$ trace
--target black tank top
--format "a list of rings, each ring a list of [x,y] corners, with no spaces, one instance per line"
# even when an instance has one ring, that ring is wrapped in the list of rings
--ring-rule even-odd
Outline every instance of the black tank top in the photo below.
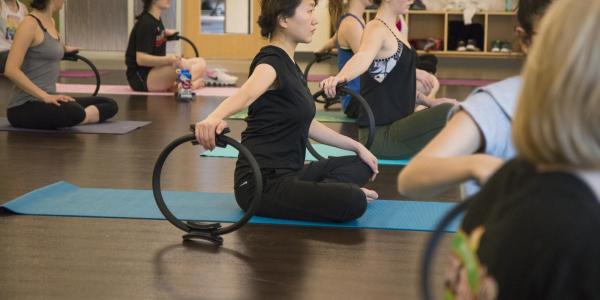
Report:
[[[377,61],[373,62],[370,68],[371,70],[361,75],[361,94],[366,99],[374,113],[376,126],[388,125],[413,113],[415,108],[416,98],[416,51],[406,46],[382,20],[376,19],[384,24],[396,38],[398,45],[398,49],[396,53],[390,57],[382,60],[377,60],[378,63],[396,58],[398,59],[392,70],[384,70],[386,74],[382,82],[377,81],[374,77],[371,71],[374,67]],[[368,126],[368,120],[366,114],[361,110],[358,117],[357,124],[362,127]]]

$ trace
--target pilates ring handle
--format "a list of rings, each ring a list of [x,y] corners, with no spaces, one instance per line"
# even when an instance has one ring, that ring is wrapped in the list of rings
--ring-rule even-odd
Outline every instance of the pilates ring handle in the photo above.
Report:
[[[101,84],[101,79],[100,74],[98,70],[94,64],[88,59],[80,55],[78,49],[77,51],[67,52],[65,52],[63,57],[62,60],[76,62],[80,60],[87,64],[93,72],[95,74],[96,80],[96,87],[92,96],[96,96],[98,95]]]
[[[444,232],[451,222],[463,213],[469,206],[473,199],[468,199],[462,202],[446,213],[439,223],[438,223],[426,244],[425,251],[422,261],[421,266],[420,289],[423,300],[434,300],[434,295],[431,283],[431,267],[435,253]]]
[[[345,83],[341,83],[336,87],[337,94],[342,95],[350,95],[354,100],[359,102],[362,108],[365,112],[367,116],[368,120],[368,124],[369,132],[367,140],[364,146],[369,150],[374,141],[376,128],[374,114],[368,103],[364,97],[357,92],[353,90],[346,87]],[[307,143],[307,149],[313,156],[319,160],[326,159],[318,153],[310,143]],[[312,96],[315,99],[322,96],[325,96],[325,90],[321,90]]]
[[[220,247],[223,243],[222,235],[230,233],[239,229],[246,224],[255,213],[261,201],[263,186],[263,181],[259,166],[256,160],[249,150],[236,140],[225,135],[231,131],[227,127],[222,134],[216,136],[216,143],[217,147],[223,148],[230,145],[237,149],[245,159],[249,162],[254,178],[256,184],[256,188],[254,192],[254,199],[240,220],[226,227],[222,227],[220,223],[202,223],[190,221],[183,221],[177,218],[168,208],[163,198],[161,187],[161,175],[162,169],[166,160],[173,150],[182,144],[190,142],[194,145],[198,145],[196,138],[195,133],[182,136],[171,142],[162,152],[159,156],[155,164],[153,172],[152,183],[153,194],[158,207],[161,212],[169,222],[186,233],[183,237],[184,241],[192,239],[199,239],[211,242]],[[195,125],[190,125],[190,127],[194,133]]]
[[[199,52],[195,44],[189,39],[181,35],[180,34],[179,32],[175,32],[174,34],[168,37],[167,36],[167,41],[175,41],[182,40],[189,44],[192,47],[195,54],[195,57],[199,57]]]
[[[303,75],[304,75],[305,80],[308,80],[308,76],[310,71],[312,67],[315,63],[319,63],[330,59],[337,56],[337,54],[331,51],[327,51],[329,52],[321,53],[315,53],[315,57],[313,59],[306,67]]]

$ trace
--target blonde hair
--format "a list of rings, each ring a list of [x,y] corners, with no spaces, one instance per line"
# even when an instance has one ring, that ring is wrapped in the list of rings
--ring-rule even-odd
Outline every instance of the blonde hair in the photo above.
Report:
[[[541,22],[539,34],[533,44],[532,50],[528,57],[524,73],[524,82],[513,126],[513,135],[516,148],[521,156],[533,163],[562,165],[583,169],[600,169],[600,0],[577,1],[560,0],[553,4]]]

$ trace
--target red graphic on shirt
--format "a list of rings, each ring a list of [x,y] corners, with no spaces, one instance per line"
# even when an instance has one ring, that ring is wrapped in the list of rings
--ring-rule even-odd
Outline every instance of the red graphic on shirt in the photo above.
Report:
[[[155,44],[155,47],[160,47],[164,45],[167,41],[164,30],[161,30],[158,26],[157,29],[157,33],[154,44]]]

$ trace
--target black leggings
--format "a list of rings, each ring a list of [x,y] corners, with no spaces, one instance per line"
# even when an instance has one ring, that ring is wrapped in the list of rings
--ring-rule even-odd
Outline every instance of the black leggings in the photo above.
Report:
[[[269,217],[313,221],[325,221],[342,222],[354,220],[363,215],[367,208],[366,196],[360,188],[367,183],[372,174],[371,169],[359,158],[355,156],[345,156],[311,163],[299,171],[295,171],[283,169],[263,169],[263,176],[264,186],[261,204],[255,215]],[[247,168],[236,168],[235,193],[238,204],[243,210],[247,210],[252,200],[255,186],[253,177]]]
[[[4,73],[7,60],[9,51],[0,51],[0,74],[2,74]]]
[[[85,108],[92,105],[96,106],[99,111],[100,119],[100,123],[114,116],[118,110],[118,105],[113,99],[101,97],[85,97],[83,98],[76,98],[75,102],[61,103],[61,105],[57,106],[39,101],[30,101],[24,104],[7,109],[7,117],[12,126],[17,127],[33,129],[55,129],[74,126],[83,122],[86,116]]]

